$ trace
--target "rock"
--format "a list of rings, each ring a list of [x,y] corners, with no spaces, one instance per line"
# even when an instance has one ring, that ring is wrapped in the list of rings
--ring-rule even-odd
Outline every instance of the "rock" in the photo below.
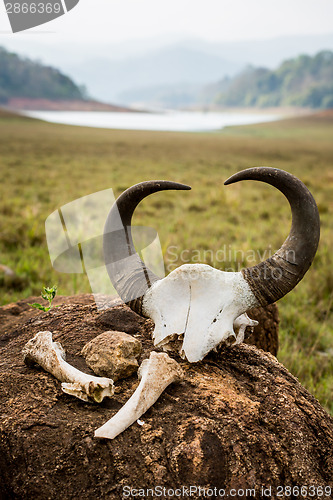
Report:
[[[138,365],[137,359],[140,356],[142,348],[141,342],[133,337],[123,332],[115,331],[107,331],[97,336],[84,346],[81,352],[85,359],[87,364],[97,375],[110,378],[116,381],[119,379],[128,377],[138,370]]]
[[[125,332],[131,335],[133,335],[141,331],[143,326],[146,320],[140,316],[133,311],[128,307],[123,304],[117,307],[114,307],[100,314],[96,321],[98,326],[105,330],[112,330]]]
[[[255,345],[264,351],[269,352],[275,356],[277,355],[279,343],[278,335],[279,329],[279,318],[277,305],[275,303],[264,307],[255,308],[250,310],[248,314],[250,318],[258,321],[258,325],[254,327],[252,332],[248,327],[245,333],[245,343],[252,345]]]
[[[5,288],[10,288],[16,290],[21,290],[25,287],[27,283],[26,279],[19,276],[10,268],[6,265],[0,264],[0,286],[4,287]]]
[[[134,424],[113,441],[93,439],[94,431],[112,417],[129,398],[137,386],[137,376],[118,381],[119,390],[112,399],[106,399],[100,404],[86,404],[61,392],[59,382],[48,373],[24,366],[21,356],[22,346],[42,328],[53,332],[54,340],[61,342],[66,350],[68,362],[83,370],[87,370],[81,351],[84,345],[104,330],[96,321],[100,316],[90,296],[57,297],[57,303],[62,305],[46,314],[25,307],[22,301],[17,305],[22,312],[15,316],[2,310],[0,333],[0,499],[6,500],[10,498],[44,500],[51,498],[93,500],[117,500],[124,497],[124,488],[187,488],[191,486],[224,489],[228,495],[231,490],[255,489],[255,498],[263,498],[262,488],[272,488],[270,498],[298,498],[296,493],[277,496],[278,487],[306,487],[312,498],[330,498],[319,493],[332,485],[333,455],[333,420],[310,393],[270,354],[246,344],[228,347],[192,365],[178,359],[186,374],[183,382],[169,386],[152,408],[141,418],[143,425]],[[144,322],[138,335],[143,346],[140,361],[149,356],[152,346],[149,322]],[[237,496],[233,493],[233,498],[244,498],[244,493]]]
[[[2,273],[5,275],[3,276],[14,277],[15,275],[14,271],[7,266],[2,264],[0,264],[0,273]]]

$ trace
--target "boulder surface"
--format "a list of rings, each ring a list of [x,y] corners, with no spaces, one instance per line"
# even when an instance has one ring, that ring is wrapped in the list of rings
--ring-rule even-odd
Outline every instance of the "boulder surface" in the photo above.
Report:
[[[99,404],[88,404],[63,393],[57,380],[40,368],[30,368],[24,365],[21,352],[24,344],[40,330],[51,330],[54,341],[60,341],[67,353],[67,361],[83,371],[90,372],[81,353],[83,346],[102,332],[112,329],[129,333],[142,342],[143,349],[138,362],[148,357],[154,348],[150,339],[151,323],[140,318],[124,305],[117,304],[107,312],[98,312],[90,294],[74,297],[59,297],[55,302],[62,305],[44,314],[27,306],[35,298],[0,307],[0,499],[122,499],[131,488],[164,488],[174,491],[180,488],[194,487],[217,488],[212,498],[223,498],[232,490],[238,492],[233,498],[245,497],[244,490],[254,489],[256,498],[264,498],[263,489],[271,488],[270,498],[303,498],[296,495],[282,495],[278,487],[321,488],[332,486],[333,458],[333,421],[319,403],[275,357],[253,345],[245,344],[223,348],[217,353],[208,355],[202,362],[190,364],[177,358],[185,372],[185,381],[169,386],[152,408],[142,417],[143,425],[136,423],[112,441],[94,439],[94,431],[113,416],[129,398],[138,384],[136,375],[117,381],[114,397]],[[276,309],[274,305],[262,314],[268,326],[275,324]],[[200,498],[199,492],[194,492],[191,498]],[[319,494],[310,497],[331,498]],[[166,493],[159,498],[173,498]]]

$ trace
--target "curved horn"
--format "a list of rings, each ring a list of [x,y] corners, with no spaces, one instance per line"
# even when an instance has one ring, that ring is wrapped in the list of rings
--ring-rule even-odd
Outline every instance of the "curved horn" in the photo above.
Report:
[[[155,181],[143,182],[133,186],[122,193],[111,208],[104,227],[103,244],[104,259],[110,279],[116,290],[124,302],[128,304],[138,314],[142,315],[142,298],[150,286],[156,281],[160,279],[151,271],[147,268],[140,258],[135,249],[132,238],[131,229],[131,222],[134,211],[137,206],[144,198],[153,193],[164,190],[190,190],[190,186],[169,181]]]
[[[253,267],[242,270],[244,276],[260,305],[265,305],[277,301],[294,288],[303,277],[313,261],[318,245],[320,233],[320,220],[317,206],[313,197],[308,189],[299,179],[285,171],[268,167],[257,167],[240,171],[225,181],[226,185],[243,180],[256,180],[268,183],[280,190],[288,199],[292,213],[292,225],[289,235],[281,247],[273,256]]]

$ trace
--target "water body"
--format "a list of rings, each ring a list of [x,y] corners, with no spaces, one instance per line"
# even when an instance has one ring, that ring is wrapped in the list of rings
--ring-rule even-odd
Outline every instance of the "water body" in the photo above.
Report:
[[[132,130],[194,132],[213,131],[219,130],[227,126],[252,124],[273,121],[281,118],[280,114],[271,114],[256,112],[252,113],[232,112],[197,112],[171,111],[160,113],[108,112],[53,111],[22,111],[25,115],[54,123],[101,128]]]

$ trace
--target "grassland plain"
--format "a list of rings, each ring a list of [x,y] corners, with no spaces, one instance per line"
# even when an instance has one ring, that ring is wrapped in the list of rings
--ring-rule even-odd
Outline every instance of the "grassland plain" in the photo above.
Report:
[[[269,250],[276,251],[289,233],[291,219],[289,205],[281,194],[263,183],[245,182],[224,188],[223,181],[234,172],[251,166],[268,165],[287,170],[302,179],[312,192],[318,204],[321,217],[321,241],[313,266],[298,287],[279,302],[281,322],[279,359],[333,414],[333,330],[332,326],[333,288],[332,248],[333,244],[333,113],[327,112],[316,115],[257,125],[228,128],[218,133],[171,133],[105,130],[49,124],[36,120],[14,117],[6,113],[0,113],[0,262],[15,270],[24,283],[22,289],[9,288],[4,281],[0,282],[1,304],[39,293],[43,285],[57,284],[60,295],[91,291],[86,276],[62,274],[53,270],[49,259],[44,229],[45,218],[57,208],[79,197],[110,187],[118,194],[131,185],[144,180],[161,178],[191,184],[192,192],[161,192],[146,199],[136,212],[134,223],[148,225],[158,230],[165,257],[165,262],[169,269],[184,263],[184,258],[196,261],[199,254],[202,261],[221,269],[255,264],[252,259],[254,250],[258,261]],[[219,251],[227,248],[224,262]]]

